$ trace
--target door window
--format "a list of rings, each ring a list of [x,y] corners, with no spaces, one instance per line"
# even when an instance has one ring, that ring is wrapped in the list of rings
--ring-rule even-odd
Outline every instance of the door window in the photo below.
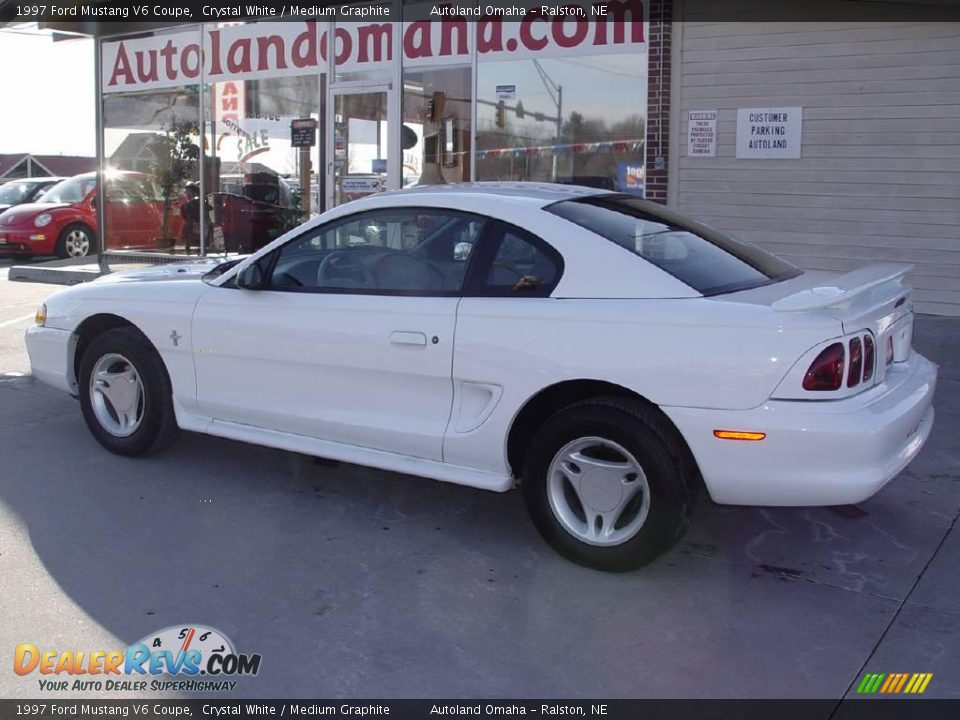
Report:
[[[371,294],[458,295],[461,289],[470,257],[485,224],[485,219],[475,215],[432,208],[415,209],[406,208],[362,213],[314,229],[285,245],[280,251],[271,274],[270,289]]]

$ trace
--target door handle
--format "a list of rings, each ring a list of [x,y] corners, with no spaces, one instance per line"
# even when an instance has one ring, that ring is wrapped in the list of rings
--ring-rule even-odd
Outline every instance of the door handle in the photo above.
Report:
[[[424,348],[427,344],[427,336],[423,333],[417,332],[395,331],[390,334],[390,344],[422,346]]]

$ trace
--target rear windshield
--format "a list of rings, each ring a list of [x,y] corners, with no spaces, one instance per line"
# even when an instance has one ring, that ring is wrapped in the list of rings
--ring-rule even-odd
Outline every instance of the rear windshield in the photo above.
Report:
[[[611,194],[564,201],[550,205],[545,210],[587,229],[638,255],[704,295],[712,295],[743,290],[784,280],[801,274],[801,270],[754,245],[737,239],[650,202],[631,196]]]

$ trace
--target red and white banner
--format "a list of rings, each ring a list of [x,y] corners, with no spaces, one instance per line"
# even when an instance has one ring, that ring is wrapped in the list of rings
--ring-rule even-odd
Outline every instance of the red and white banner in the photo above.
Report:
[[[297,22],[264,22],[226,27],[203,26],[203,49],[197,30],[103,43],[102,52],[102,86],[105,93],[156,89],[200,82],[202,64],[205,82],[221,83],[230,81],[327,72],[331,41],[338,71],[351,72],[389,68],[394,61],[395,33],[401,32],[399,41],[404,67],[411,68],[470,63],[475,55],[482,61],[562,56],[566,57],[643,51],[647,45],[647,18],[644,0],[608,0],[606,14],[595,18],[550,17],[531,12],[521,21],[486,19],[471,22],[453,19],[399,23],[333,23],[311,21]]]

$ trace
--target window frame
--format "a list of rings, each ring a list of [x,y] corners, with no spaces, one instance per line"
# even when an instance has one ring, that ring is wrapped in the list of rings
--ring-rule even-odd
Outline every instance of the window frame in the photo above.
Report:
[[[488,215],[451,208],[413,205],[407,205],[359,210],[315,226],[299,234],[256,261],[258,263],[267,262],[261,268],[265,278],[271,278],[284,249],[293,243],[302,241],[308,236],[313,237],[347,224],[361,220],[366,215],[401,212],[433,214],[443,214],[464,219],[482,221],[483,225],[477,235],[474,248],[465,262],[465,267],[459,290],[384,290],[364,288],[314,287],[275,287],[268,284],[258,290],[258,292],[289,292],[301,294],[342,295],[358,295],[376,297],[462,297],[464,293],[479,251],[484,245],[484,240],[491,226],[496,220]],[[237,287],[234,277],[228,285],[232,289]]]

